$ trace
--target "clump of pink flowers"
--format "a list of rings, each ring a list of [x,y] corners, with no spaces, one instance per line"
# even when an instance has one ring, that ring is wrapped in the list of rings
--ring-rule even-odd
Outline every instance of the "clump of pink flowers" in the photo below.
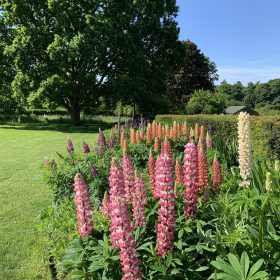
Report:
[[[110,180],[110,199],[109,197],[110,222],[111,240],[113,248],[120,248],[120,257],[122,268],[123,274],[124,272],[123,280],[141,280],[142,276],[140,268],[140,262],[138,258],[136,248],[135,250],[136,244],[132,234],[132,228],[127,204],[125,200],[124,179],[122,167],[113,159],[111,165],[109,182]]]
[[[132,194],[132,206],[134,223],[134,227],[144,226],[145,224],[145,207],[147,204],[147,196],[145,184],[143,179],[139,177],[139,176],[136,171],[135,173],[134,190]]]
[[[91,235],[93,231],[92,213],[90,204],[90,200],[88,191],[87,186],[83,177],[80,173],[77,173],[74,178],[75,203],[76,205],[77,215],[77,219],[78,231],[81,237],[85,237]]]
[[[197,211],[198,197],[199,188],[198,181],[198,177],[197,154],[197,148],[195,144],[193,143],[189,143],[185,145],[184,156],[184,184],[185,188],[184,197],[186,201],[185,205],[184,206],[184,211],[187,218],[194,219],[196,218]]]
[[[172,253],[174,246],[173,242],[174,240],[174,233],[175,229],[174,225],[175,221],[175,198],[174,189],[173,166],[173,161],[169,154],[164,151],[167,151],[163,149],[156,163],[156,185],[155,194],[159,199],[159,204],[160,208],[158,209],[159,217],[158,215],[157,236],[157,251],[159,256],[163,256],[168,253]]]

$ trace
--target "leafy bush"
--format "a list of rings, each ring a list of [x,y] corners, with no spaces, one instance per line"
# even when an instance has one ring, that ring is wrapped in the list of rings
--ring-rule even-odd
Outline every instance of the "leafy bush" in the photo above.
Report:
[[[186,106],[186,113],[189,114],[201,114],[199,113],[208,114],[216,114],[223,113],[226,107],[225,103],[225,99],[222,95],[218,93],[214,93],[210,91],[198,90],[191,97]]]

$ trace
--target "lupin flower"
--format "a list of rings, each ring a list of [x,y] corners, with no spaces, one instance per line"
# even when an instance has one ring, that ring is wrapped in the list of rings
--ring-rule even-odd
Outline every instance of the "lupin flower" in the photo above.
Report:
[[[250,117],[248,113],[241,112],[238,117],[238,143],[239,161],[240,175],[242,179],[242,181],[240,185],[243,187],[247,187],[247,189],[250,185],[250,180],[252,176],[252,155],[251,134]]]
[[[102,200],[101,208],[100,208],[102,212],[105,216],[109,216],[110,211],[109,208],[109,197],[107,191],[106,193],[105,191],[104,196]]]
[[[78,231],[81,237],[85,237],[91,235],[93,231],[92,213],[90,205],[89,193],[88,192],[87,186],[82,175],[79,173],[77,173],[74,178],[75,203],[76,205],[77,215],[77,219]]]
[[[198,197],[199,188],[198,183],[197,150],[197,146],[193,143],[189,143],[185,145],[184,156],[184,184],[185,188],[184,197],[187,202],[185,203],[184,207],[184,211],[187,218],[194,219],[196,218],[197,211]]]
[[[168,125],[165,125],[165,137],[170,138],[170,130]]]
[[[200,190],[204,190],[207,187],[208,183],[208,168],[207,159],[203,146],[202,142],[201,144],[198,148],[198,172],[199,182],[198,180]]]
[[[125,186],[125,198],[128,203],[131,202],[132,197],[131,195],[133,191],[135,177],[134,173],[134,169],[132,161],[130,157],[126,151],[125,150],[123,156],[122,160],[122,164]]]
[[[177,124],[175,120],[173,123],[172,135],[173,141],[175,144],[177,141]]]
[[[115,144],[115,139],[113,133],[111,133],[108,145],[109,148],[114,148]]]
[[[120,141],[120,145],[123,150],[123,147],[125,139],[125,135],[124,131],[121,132]]]
[[[171,127],[169,131],[169,139],[172,139],[173,137],[173,128]]]
[[[118,135],[118,139],[117,139],[119,143],[121,139],[121,114],[118,114],[118,121],[117,125]]]
[[[82,144],[83,148],[83,152],[86,154],[89,154],[90,152],[90,148],[88,144],[87,144],[84,140]]]
[[[193,140],[194,138],[194,132],[193,128],[190,128],[189,139],[190,144]]]
[[[142,226],[146,225],[145,224],[145,205],[147,205],[147,197],[145,184],[143,179],[139,177],[137,173],[135,171],[134,191],[132,194],[132,205],[134,224],[134,228]]]
[[[150,153],[148,161],[148,166],[149,180],[151,192],[153,193],[155,184],[155,165],[156,161],[152,154],[152,152],[150,149]]]
[[[274,169],[277,173],[280,172],[280,160],[275,160],[274,167]]]
[[[212,147],[212,139],[208,131],[207,130],[206,139],[206,145],[207,149],[211,149]]]
[[[273,191],[272,186],[272,174],[271,172],[267,172],[266,175],[266,185],[265,183],[266,190],[269,194],[270,193]]]
[[[157,251],[159,256],[163,256],[168,253],[172,253],[174,246],[173,242],[174,240],[174,233],[175,229],[174,225],[175,221],[175,198],[174,189],[173,166],[173,160],[168,154],[163,152],[159,157],[156,163],[156,197],[160,198],[159,203],[160,208],[158,209],[159,217],[158,215],[157,234]]]
[[[121,166],[113,159],[112,160],[110,170],[109,183],[110,187],[109,196],[109,206],[110,214],[109,212],[110,220],[110,227],[111,235],[110,235],[113,248],[120,248],[119,241],[122,237],[119,233],[119,226],[117,218],[121,219],[120,215],[122,215],[121,211],[124,205],[126,205],[125,200],[125,194],[124,179],[123,170]],[[130,220],[129,222],[126,222],[126,226],[130,228],[127,229],[131,230]],[[117,213],[112,213],[115,211]]]
[[[221,168],[220,164],[216,156],[216,154],[213,161],[213,186],[214,190],[218,189],[221,185],[222,181],[222,177]]]
[[[199,139],[199,125],[197,122],[195,125],[194,133],[194,137],[196,141]]]
[[[183,135],[186,136],[187,136],[188,130],[187,123],[188,122],[184,121],[183,127],[182,131],[183,129]]]
[[[167,137],[161,145],[161,154],[164,153],[168,154],[169,157],[172,158],[172,151],[169,141],[168,142]]]
[[[153,120],[151,134],[153,140],[156,136],[157,134],[157,123],[154,121]]]
[[[130,142],[131,144],[135,144],[136,142],[136,137],[134,128],[130,128]]]
[[[149,124],[146,131],[146,141],[148,145],[151,145],[152,141],[152,128],[150,124]]]
[[[203,143],[204,141],[205,135],[205,131],[203,125],[200,127],[200,133],[199,138],[200,138]]]
[[[69,138],[68,137],[67,144],[67,150],[69,154],[73,154],[74,150],[74,146],[72,140]]]
[[[99,135],[97,140],[96,143],[95,147],[96,147],[98,153],[100,154],[104,154],[105,150],[104,152],[104,149],[106,145],[106,140],[104,135],[100,128],[99,129]]]
[[[155,137],[154,146],[154,150],[155,152],[159,152],[159,141],[158,137]]]
[[[140,131],[138,131],[140,130],[136,131],[136,143],[139,144],[140,144],[141,140]]]
[[[177,125],[177,139],[180,139],[181,135],[181,127],[179,122]]]
[[[90,165],[90,172],[92,176],[92,177],[96,177],[98,175],[98,171],[97,171],[96,167],[91,164]]]
[[[122,278],[124,280],[141,280],[142,278],[140,267],[140,262],[137,255],[136,247],[136,243],[133,237],[132,232],[132,228],[129,214],[127,205],[125,201],[124,179],[122,167],[118,164],[117,164],[113,158],[111,165],[109,183],[110,181],[110,199],[109,197],[110,222],[111,240],[113,248],[120,248],[120,259],[122,267],[122,270],[124,274]]]
[[[160,123],[157,128],[157,137],[160,141],[161,140],[163,136],[162,135],[162,128]]]
[[[184,175],[182,166],[179,160],[177,158],[176,160],[175,171],[176,179],[176,183],[182,185],[184,184]]]

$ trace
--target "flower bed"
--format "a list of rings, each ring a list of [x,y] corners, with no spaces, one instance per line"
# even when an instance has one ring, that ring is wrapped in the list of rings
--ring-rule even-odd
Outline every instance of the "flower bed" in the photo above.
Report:
[[[54,260],[58,278],[65,279],[215,279],[242,279],[262,279],[268,275],[272,277],[280,275],[279,252],[279,235],[280,221],[278,217],[279,201],[279,163],[274,167],[271,162],[251,159],[246,152],[248,137],[239,137],[238,146],[235,138],[222,144],[217,136],[197,123],[191,127],[187,122],[164,125],[154,122],[145,126],[125,128],[115,127],[110,131],[101,132],[93,150],[84,142],[82,151],[76,151],[74,145],[69,138],[67,146],[68,155],[60,155],[59,163],[46,159],[46,179],[53,191],[54,204],[42,213],[42,230],[45,234],[48,251]],[[240,118],[240,127],[247,126],[248,118]],[[244,157],[238,159],[237,146],[243,151]],[[251,173],[245,172],[243,166],[250,167]],[[255,266],[248,270],[256,262]]]

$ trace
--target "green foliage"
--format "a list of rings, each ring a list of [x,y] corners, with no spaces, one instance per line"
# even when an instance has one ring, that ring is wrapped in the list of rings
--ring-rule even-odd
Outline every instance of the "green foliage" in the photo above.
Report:
[[[187,114],[201,114],[199,113],[208,114],[216,114],[223,113],[225,108],[225,100],[223,96],[221,94],[215,93],[209,92],[211,91],[197,90],[191,97],[186,106],[186,110]]]
[[[247,86],[243,86],[241,82],[237,82],[233,85],[228,83],[224,80],[220,85],[216,86],[216,90],[226,96],[226,102],[227,106],[236,105],[246,105],[253,108],[256,106],[260,110],[261,114],[267,115],[279,113],[280,107],[279,108],[280,85],[280,79],[274,79],[264,83],[259,82],[255,83],[249,82]],[[267,109],[272,110],[272,111],[268,113]]]
[[[118,101],[115,108],[114,113],[115,115],[119,115],[120,113],[120,115],[131,116],[133,115],[133,107],[130,105],[123,105],[121,101]]]
[[[14,73],[14,67],[11,59],[6,56],[5,52],[5,48],[7,44],[11,43],[12,39],[12,29],[5,25],[4,18],[2,13],[0,13],[0,82],[0,114],[10,114],[17,109],[18,105],[12,94],[11,84]],[[0,5],[0,11],[1,9],[1,3]]]
[[[252,133],[253,151],[255,155],[259,154],[264,156],[268,156],[271,158],[280,158],[280,144],[279,140],[280,134],[280,121],[279,117],[271,117],[251,116],[252,124]],[[231,140],[236,137],[237,131],[237,116],[215,115],[158,115],[155,119],[159,122],[172,124],[174,120],[181,123],[187,121],[193,128],[196,122],[202,125],[207,129],[213,130],[215,135],[223,141]]]
[[[59,261],[63,259],[65,252],[69,245],[76,237],[76,210],[75,205],[72,199],[64,198],[58,206],[50,207],[45,209],[41,212],[40,217],[41,222],[39,225],[39,229],[45,237],[45,245],[47,249],[48,255],[52,257],[56,266],[57,266]]]
[[[210,59],[203,54],[196,44],[189,40],[187,41],[182,41],[185,53],[185,57],[182,61],[181,65],[176,70],[168,80],[168,94],[171,101],[172,111],[179,112],[184,112],[184,107],[187,102],[192,94],[197,90],[208,90],[212,91],[214,88],[214,83],[218,78],[216,66]]]
[[[71,114],[73,124],[79,124],[81,110],[93,108],[100,96],[112,101],[121,100],[138,105],[140,112],[148,112],[147,103],[152,108],[153,101],[166,92],[166,81],[169,74],[177,65],[181,59],[182,47],[178,40],[179,31],[175,19],[178,9],[175,1],[164,2],[160,1],[150,1],[146,2],[136,1],[121,4],[117,1],[93,1],[87,0],[82,2],[63,0],[38,1],[34,4],[26,0],[19,2],[15,0],[1,0],[1,9],[5,18],[5,23],[13,26],[14,34],[13,40],[6,45],[5,50],[14,61],[16,72],[12,83],[14,95],[24,104],[36,106],[40,104],[57,105],[65,107]]]
[[[229,263],[222,259],[223,258],[218,257],[216,261],[211,262],[212,265],[222,273],[216,273],[212,275],[211,279],[236,280],[253,280],[264,279],[268,274],[264,271],[259,271],[264,261],[263,259],[258,260],[250,269],[250,262],[248,254],[244,251],[241,256],[240,261],[237,256],[233,254],[228,254]]]

